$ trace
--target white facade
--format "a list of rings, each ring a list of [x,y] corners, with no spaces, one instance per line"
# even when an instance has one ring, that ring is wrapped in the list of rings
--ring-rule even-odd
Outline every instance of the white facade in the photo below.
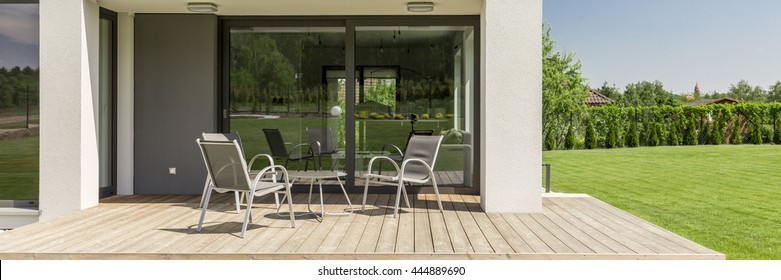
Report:
[[[96,102],[98,79],[98,7],[103,7],[118,12],[117,176],[118,194],[133,194],[134,99],[133,52],[134,44],[133,13],[188,13],[185,6],[188,1],[126,0],[40,0],[41,131],[40,138],[40,198],[41,220],[98,205],[98,157],[96,123]],[[434,12],[421,15],[481,15],[480,57],[481,67],[482,138],[481,159],[482,165],[480,187],[482,208],[489,212],[537,212],[541,211],[541,87],[541,52],[542,0],[436,0]],[[219,6],[218,16],[237,15],[413,15],[406,11],[405,1],[391,0],[356,0],[334,1],[304,0],[279,1],[224,0],[211,1]]]

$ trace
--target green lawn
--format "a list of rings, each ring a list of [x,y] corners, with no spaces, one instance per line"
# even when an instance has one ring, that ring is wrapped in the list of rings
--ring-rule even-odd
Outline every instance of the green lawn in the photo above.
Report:
[[[26,137],[18,139],[0,141],[0,200],[37,200],[39,191],[38,187],[39,137]]]
[[[720,146],[663,147],[562,151],[547,151],[543,153],[543,162],[552,164],[552,188],[554,192],[586,193],[707,247],[726,254],[728,259],[781,259],[781,146],[760,145]]]

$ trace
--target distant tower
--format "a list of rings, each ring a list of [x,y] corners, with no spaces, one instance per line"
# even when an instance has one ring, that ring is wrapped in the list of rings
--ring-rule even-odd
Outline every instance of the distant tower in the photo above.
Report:
[[[695,100],[699,99],[700,97],[700,86],[698,82],[697,82],[694,89],[694,96]]]

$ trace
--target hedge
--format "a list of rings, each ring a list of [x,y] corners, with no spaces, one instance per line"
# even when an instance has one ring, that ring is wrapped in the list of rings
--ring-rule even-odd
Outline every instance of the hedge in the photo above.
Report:
[[[671,145],[710,145],[748,143],[757,144],[781,143],[781,102],[767,103],[715,104],[703,106],[678,106],[620,107],[612,105],[595,107],[589,107],[581,119],[573,120],[573,124],[568,128],[565,143],[552,143],[550,135],[546,135],[545,148],[550,149],[606,148]],[[576,146],[575,143],[584,143]]]

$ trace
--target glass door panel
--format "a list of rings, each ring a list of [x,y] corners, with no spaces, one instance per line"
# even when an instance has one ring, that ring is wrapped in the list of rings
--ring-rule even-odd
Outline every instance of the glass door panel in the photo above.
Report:
[[[116,194],[116,147],[115,109],[116,85],[116,67],[115,63],[116,51],[116,14],[110,11],[102,9],[100,14],[99,27],[100,33],[99,40],[99,75],[98,118],[99,186],[99,194],[101,198]]]
[[[229,35],[229,76],[230,105],[229,109],[230,131],[240,133],[247,158],[259,153],[273,154],[277,164],[285,164],[292,170],[321,168],[326,170],[343,168],[344,162],[338,158],[339,150],[343,154],[345,134],[344,130],[345,94],[344,59],[345,27],[231,27]],[[321,156],[309,159],[297,155],[317,153],[319,147],[315,143],[320,143]],[[282,136],[280,141],[265,135],[277,132]]]
[[[435,168],[438,185],[453,187],[473,187],[473,128],[474,45],[473,26],[367,26],[355,28],[356,89],[355,94],[355,167],[357,175],[367,171],[368,158],[378,155],[397,155],[404,151],[411,132],[428,130],[435,135],[444,135],[443,145],[440,149]],[[383,172],[396,172],[392,165],[386,164],[382,166]],[[356,176],[356,185],[363,185],[363,180]]]

